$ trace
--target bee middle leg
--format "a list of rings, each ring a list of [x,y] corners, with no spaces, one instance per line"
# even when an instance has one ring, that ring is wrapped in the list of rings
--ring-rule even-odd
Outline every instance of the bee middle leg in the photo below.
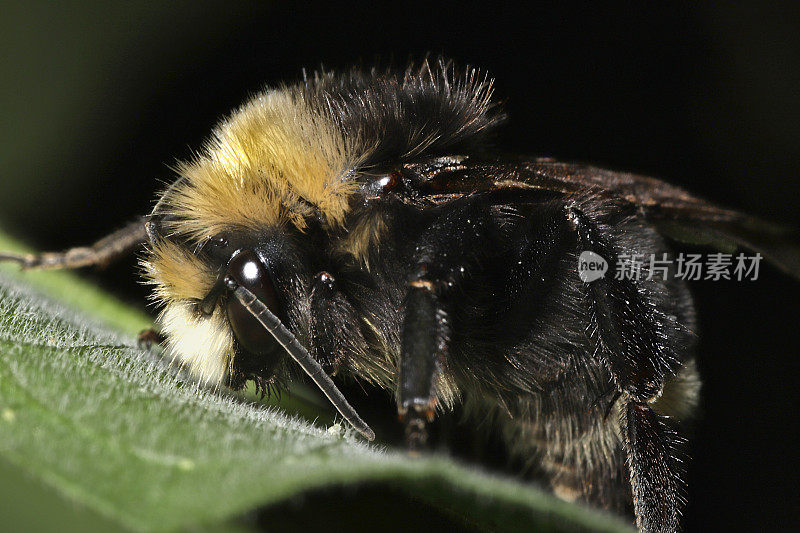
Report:
[[[403,327],[398,411],[405,424],[405,437],[408,448],[413,450],[423,447],[427,440],[427,423],[433,420],[436,406],[436,382],[442,358],[446,355],[448,335],[448,321],[447,314],[435,291],[433,283],[423,278],[411,279],[405,307],[406,311]]]

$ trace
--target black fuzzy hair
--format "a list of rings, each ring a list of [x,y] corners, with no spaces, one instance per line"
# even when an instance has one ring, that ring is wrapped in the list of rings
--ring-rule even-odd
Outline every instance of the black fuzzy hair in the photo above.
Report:
[[[386,164],[422,157],[448,154],[471,154],[484,151],[490,146],[495,128],[506,118],[492,100],[493,80],[474,68],[467,68],[460,74],[449,63],[440,59],[431,66],[427,60],[418,67],[410,66],[402,73],[373,69],[367,72],[355,69],[345,73],[317,72],[306,80],[303,88],[305,98],[313,106],[332,117],[347,138],[357,138],[369,144],[369,152],[361,168],[379,168]]]

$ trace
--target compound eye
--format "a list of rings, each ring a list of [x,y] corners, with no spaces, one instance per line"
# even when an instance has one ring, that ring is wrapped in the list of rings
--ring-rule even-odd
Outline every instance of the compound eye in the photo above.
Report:
[[[277,296],[269,273],[263,263],[252,250],[243,250],[232,258],[228,265],[227,276],[233,279],[237,284],[246,288],[250,291],[276,315],[280,315]],[[230,297],[227,303],[227,312],[230,323],[237,340],[243,349],[255,355],[265,355],[275,351],[276,343],[271,335],[236,298]]]
[[[205,255],[224,264],[225,261],[230,257],[231,251],[231,247],[228,238],[224,235],[214,235],[203,241],[202,241],[196,246],[194,251],[195,255]]]

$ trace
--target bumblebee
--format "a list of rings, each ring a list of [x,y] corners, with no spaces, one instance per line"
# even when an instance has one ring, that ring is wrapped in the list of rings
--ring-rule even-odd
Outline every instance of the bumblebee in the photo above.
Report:
[[[587,282],[578,275],[578,258],[587,251],[614,265],[625,255],[669,256],[676,241],[729,249],[740,246],[757,251],[788,272],[800,272],[800,254],[785,229],[704,202],[681,189],[651,178],[547,159],[503,156],[493,150],[493,137],[505,116],[492,99],[492,80],[472,69],[457,73],[447,63],[427,64],[400,73],[376,71],[314,74],[295,84],[261,92],[221,122],[196,158],[180,165],[177,179],[161,194],[152,212],[92,246],[55,253],[0,256],[29,268],[74,268],[105,263],[144,246],[143,272],[161,309],[158,321],[167,356],[189,370],[202,384],[240,388],[251,379],[262,391],[307,374],[354,427],[370,441],[375,435],[345,398],[330,376],[350,376],[393,392],[409,448],[422,448],[435,415],[463,404],[476,417],[493,417],[510,450],[539,467],[556,495],[632,514],[642,532],[677,531],[684,497],[681,462],[684,428],[698,401],[700,382],[694,361],[695,323],[693,304],[685,283],[673,276],[635,278],[608,274]]]

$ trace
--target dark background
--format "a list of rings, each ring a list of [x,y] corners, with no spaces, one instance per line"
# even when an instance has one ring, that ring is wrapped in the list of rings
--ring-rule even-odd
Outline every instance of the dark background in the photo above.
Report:
[[[798,227],[800,196],[800,27],[790,7],[715,7],[617,11],[593,5],[519,9],[483,5],[384,7],[297,7],[229,2],[178,2],[166,7],[146,4],[4,4],[0,40],[4,54],[0,68],[0,225],[40,249],[87,243],[149,209],[162,182],[172,179],[170,165],[197,149],[216,121],[264,85],[298,79],[302,68],[405,63],[432,53],[485,69],[496,79],[496,94],[510,117],[499,143],[507,151],[584,161],[665,178],[713,201]],[[749,529],[798,529],[798,439],[800,283],[766,266],[759,281],[693,283],[702,331],[699,361],[704,380],[703,414],[693,444],[686,526],[690,532],[739,526]],[[145,289],[136,283],[132,261],[88,276],[137,305],[143,305]]]

